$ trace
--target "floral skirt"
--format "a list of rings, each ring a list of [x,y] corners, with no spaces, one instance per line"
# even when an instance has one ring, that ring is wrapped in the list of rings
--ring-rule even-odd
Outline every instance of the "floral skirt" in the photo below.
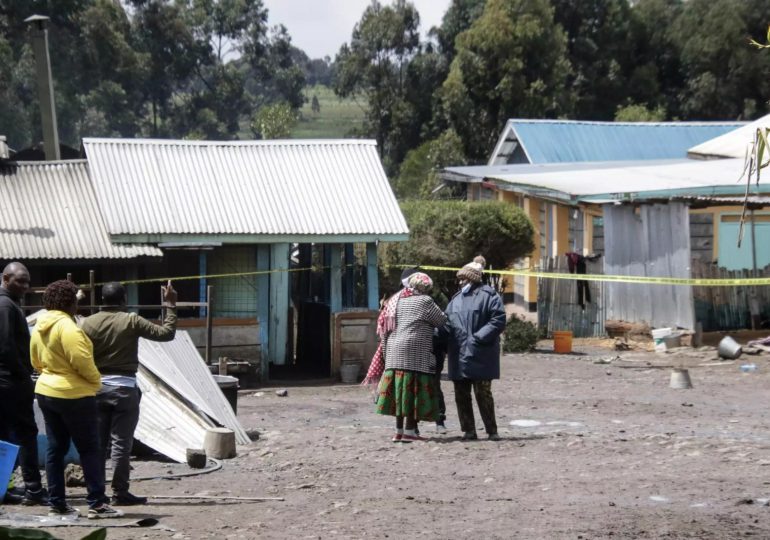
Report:
[[[376,403],[376,413],[391,416],[402,416],[420,421],[436,421],[439,409],[434,377],[429,374],[408,371],[388,369],[383,374],[378,387],[378,395]]]

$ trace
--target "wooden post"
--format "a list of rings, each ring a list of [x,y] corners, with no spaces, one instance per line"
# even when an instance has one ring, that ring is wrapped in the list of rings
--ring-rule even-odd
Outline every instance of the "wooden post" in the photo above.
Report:
[[[92,306],[90,310],[91,314],[94,314],[96,310],[95,306],[96,304],[95,278],[95,274],[94,270],[89,270],[89,277],[90,299],[90,305]]]
[[[206,339],[205,360],[207,365],[211,364],[212,346],[212,320],[213,290],[213,286],[209,285],[206,288],[206,331]]]
[[[290,244],[286,243],[271,244],[271,268],[274,272],[270,274],[270,347],[269,351],[271,362],[277,365],[285,365],[287,360],[288,319],[289,297],[289,280],[288,269]]]
[[[352,243],[348,243],[344,245],[344,261],[345,265],[343,270],[344,280],[344,285],[343,290],[344,298],[343,307],[355,307],[355,255],[354,246]]]
[[[377,243],[368,243],[366,248],[367,258],[367,290],[368,308],[371,310],[379,310],[379,293],[378,270],[378,262]]]
[[[342,312],[342,276],[341,253],[341,244],[333,244],[329,246],[330,256],[330,308],[332,313]]]
[[[269,351],[269,334],[270,322],[269,318],[270,312],[270,275],[266,273],[257,275],[257,308],[259,329],[261,382],[266,382],[269,378],[269,364],[270,360]],[[266,272],[270,269],[270,246],[266,245],[257,245],[257,271]]]
[[[139,304],[139,300],[138,283],[129,283],[126,287],[128,305],[135,305]],[[127,281],[134,281],[138,279],[137,265],[131,263],[126,270],[126,275]],[[130,310],[137,313],[139,308],[134,308]]]
[[[207,252],[202,249],[199,253],[199,301],[202,303],[208,302],[207,280],[206,276],[207,272]],[[209,309],[208,308],[202,308],[200,314],[201,317],[207,317]]]

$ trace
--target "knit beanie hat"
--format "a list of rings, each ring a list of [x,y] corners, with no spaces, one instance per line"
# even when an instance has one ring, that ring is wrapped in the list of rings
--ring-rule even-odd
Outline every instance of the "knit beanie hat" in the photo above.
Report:
[[[466,279],[473,283],[481,283],[483,273],[486,263],[484,257],[479,255],[473,259],[473,261],[462,267],[457,273],[457,278]]]

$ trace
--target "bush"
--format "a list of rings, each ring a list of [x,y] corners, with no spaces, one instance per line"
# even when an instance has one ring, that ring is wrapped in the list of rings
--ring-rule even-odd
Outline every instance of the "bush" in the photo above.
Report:
[[[528,352],[534,350],[539,338],[539,333],[536,325],[528,321],[526,321],[514,315],[507,321],[504,333],[503,346],[504,352],[509,353]]]
[[[524,212],[512,204],[501,202],[480,202],[415,200],[401,203],[401,208],[410,230],[410,239],[406,242],[381,244],[379,255],[382,271],[382,285],[385,290],[395,290],[400,286],[398,278],[404,265],[440,266],[458,268],[469,262],[477,255],[483,255],[487,262],[487,269],[508,269],[518,258],[528,255],[533,249],[534,228]],[[440,272],[429,272],[437,287],[450,299],[456,290],[455,272]]]

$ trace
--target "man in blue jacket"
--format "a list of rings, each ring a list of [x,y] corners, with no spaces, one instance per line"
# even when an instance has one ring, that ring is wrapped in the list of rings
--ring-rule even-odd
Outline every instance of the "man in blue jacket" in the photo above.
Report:
[[[447,308],[449,332],[448,355],[448,375],[454,384],[457,409],[464,440],[473,440],[477,439],[471,395],[473,389],[488,438],[495,441],[500,440],[496,423],[491,385],[492,379],[500,379],[500,334],[504,331],[506,318],[503,302],[495,289],[482,283],[483,270],[486,263],[483,257],[479,256],[456,273],[461,288],[452,298]]]

